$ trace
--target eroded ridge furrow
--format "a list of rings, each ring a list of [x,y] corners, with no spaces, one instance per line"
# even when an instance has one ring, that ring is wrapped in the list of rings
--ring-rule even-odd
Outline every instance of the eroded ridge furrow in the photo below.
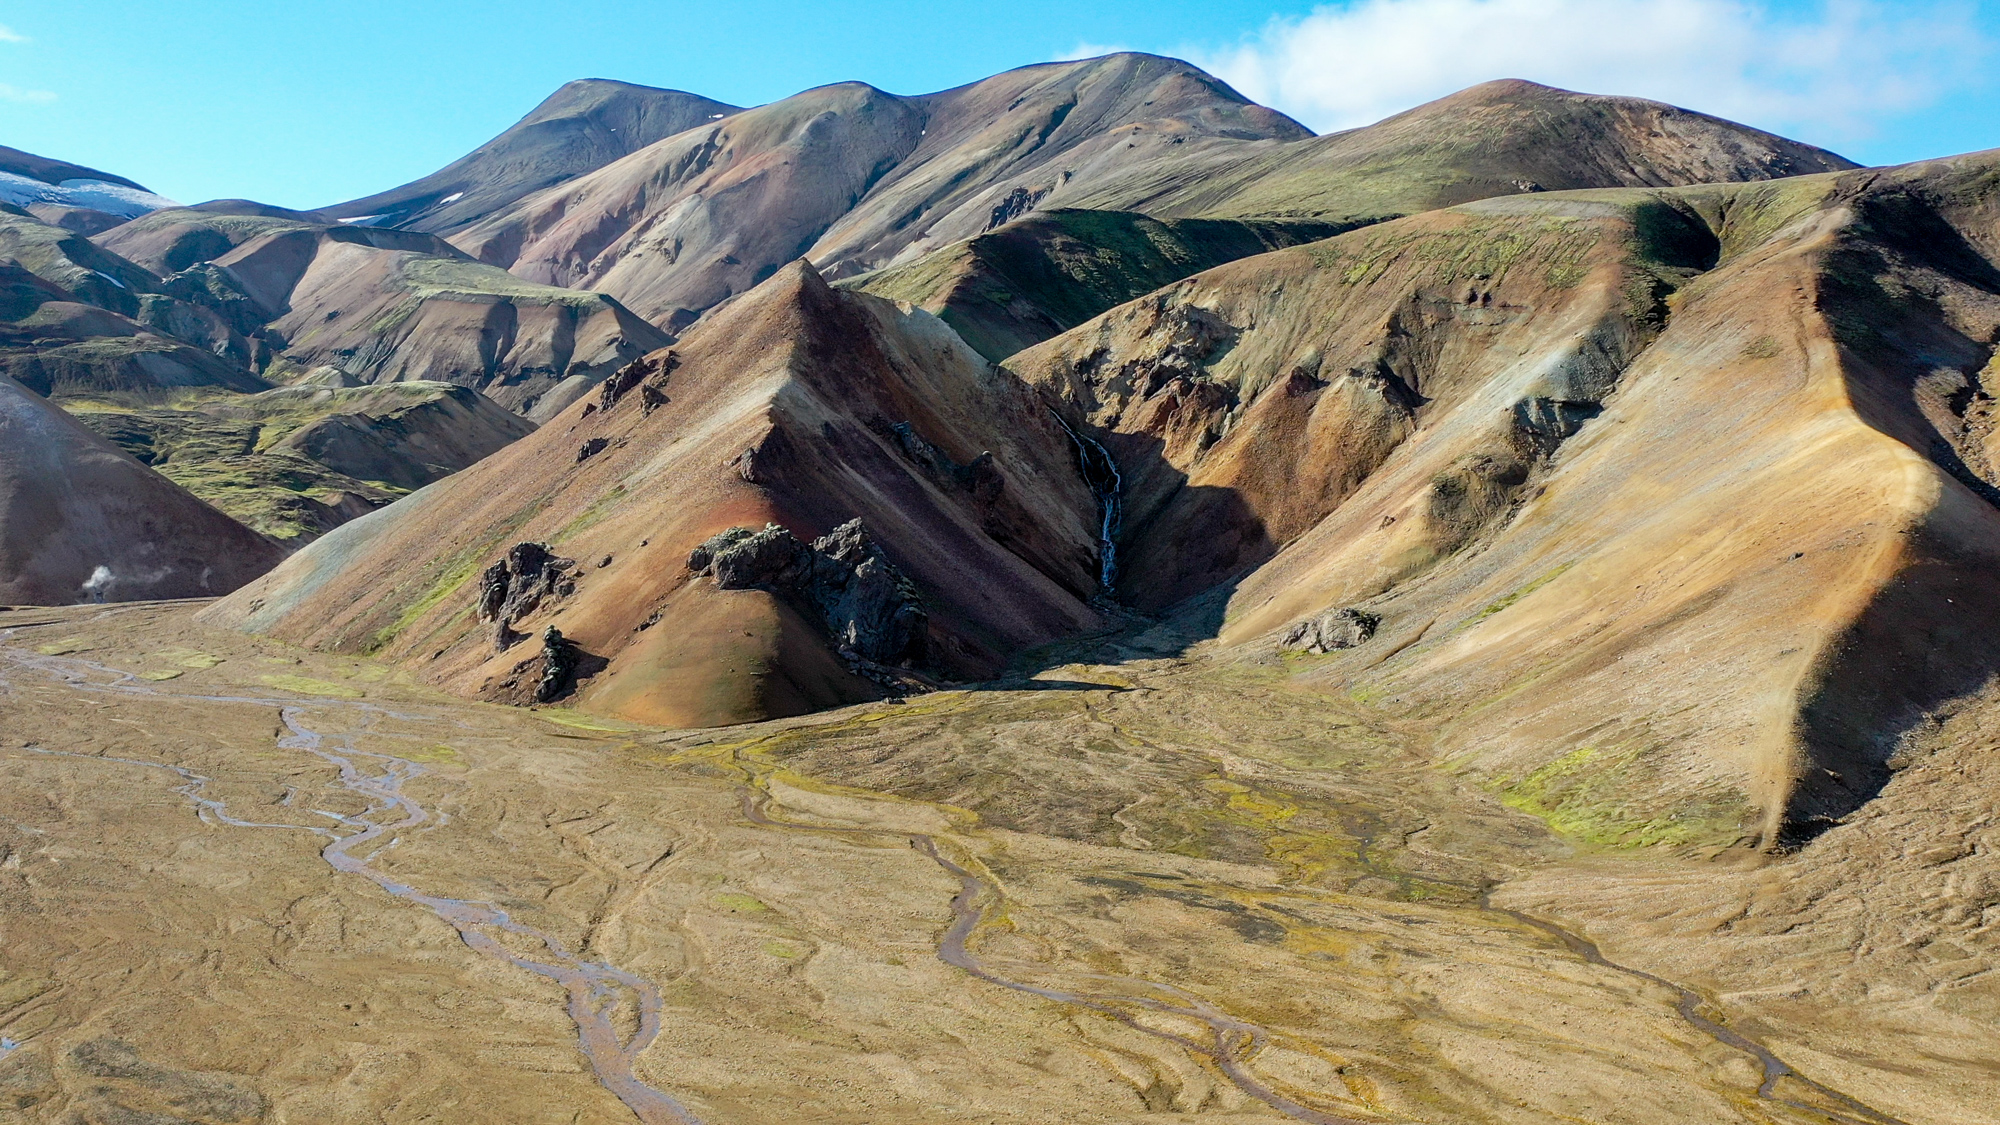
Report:
[[[469,948],[557,983],[568,993],[567,1011],[577,1028],[580,1047],[600,1083],[646,1125],[700,1125],[700,1118],[678,1100],[634,1075],[634,1063],[662,1030],[664,1001],[657,985],[639,975],[571,953],[558,938],[516,920],[494,903],[429,894],[372,867],[371,861],[407,833],[441,821],[403,789],[409,781],[426,773],[421,764],[391,755],[354,748],[351,736],[338,736],[339,750],[327,748],[327,736],[305,724],[306,707],[395,714],[370,705],[316,700],[310,704],[271,698],[190,695],[157,691],[139,684],[134,676],[92,663],[34,656],[10,648],[5,651],[11,665],[53,674],[74,688],[222,703],[277,705],[286,734],[276,740],[277,747],[307,753],[335,767],[342,787],[370,801],[361,814],[329,814],[340,826],[249,821],[230,815],[225,802],[206,793],[211,779],[181,766],[130,758],[74,754],[30,746],[31,751],[45,755],[155,769],[171,773],[183,782],[174,790],[192,802],[203,822],[221,827],[305,831],[329,840],[320,853],[333,870],[367,879],[393,897],[425,907],[452,927]],[[636,1029],[628,1036],[619,1032],[619,1017],[636,1011]],[[92,683],[86,671],[114,676],[110,683]],[[511,947],[497,933],[537,951],[531,954]],[[362,768],[357,758],[379,765],[374,772]],[[368,846],[389,837],[382,850]]]
[[[1249,1069],[1248,1060],[1270,1043],[1271,1033],[1260,1025],[1235,1017],[1204,999],[1171,985],[1142,979],[1089,975],[1173,998],[1077,992],[1041,986],[1009,977],[969,950],[966,944],[987,914],[983,902],[996,903],[1004,898],[999,885],[945,856],[932,835],[863,827],[843,828],[796,824],[772,818],[765,809],[770,795],[754,788],[745,788],[741,802],[746,818],[760,826],[790,831],[885,835],[903,839],[960,882],[951,904],[953,920],[939,944],[938,959],[972,976],[1006,989],[1097,1012],[1211,1061],[1241,1092],[1293,1118],[1315,1125],[1380,1125],[1379,1120],[1369,1121],[1333,1114],[1301,1104],[1272,1089]],[[1133,1006],[1204,1024],[1211,1034],[1206,1042],[1145,1024],[1130,1010]]]

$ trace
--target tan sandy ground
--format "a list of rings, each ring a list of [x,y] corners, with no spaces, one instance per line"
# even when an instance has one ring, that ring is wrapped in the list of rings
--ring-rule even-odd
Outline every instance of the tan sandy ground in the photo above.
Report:
[[[373,777],[400,759],[423,767],[403,788],[433,819],[358,849],[385,878],[427,894],[488,902],[567,946],[658,986],[661,1031],[637,1056],[635,1075],[707,1122],[1057,1122],[1170,1121],[1972,1123],[1999,1122],[1993,811],[1992,709],[1975,704],[1944,720],[1875,805],[1796,855],[1778,860],[1573,852],[1532,821],[1426,763],[1423,730],[1284,686],[1277,670],[1184,659],[1064,666],[1014,690],[952,692],[759,726],[664,734],[557,710],[515,711],[443,698],[380,665],[194,626],[183,604],[0,612],[0,972],[0,1122],[623,1122],[637,1118],[592,1075],[558,984],[472,949],[439,915],[321,859],[326,836],[202,817],[168,763],[209,779],[197,792],[238,820],[350,830],[330,813],[384,822],[324,758],[282,746],[282,708]],[[1589,961],[1549,931],[1480,904],[1489,882],[1496,902],[1587,934],[1611,959],[1697,989],[1701,1014],[1759,1042],[1798,1069],[1761,1096],[1758,1060],[1681,1017],[1670,985]],[[976,976],[941,960],[961,880],[967,872]],[[620,1040],[639,1029],[630,997],[608,1010]],[[505,950],[540,957],[536,942],[500,934]]]

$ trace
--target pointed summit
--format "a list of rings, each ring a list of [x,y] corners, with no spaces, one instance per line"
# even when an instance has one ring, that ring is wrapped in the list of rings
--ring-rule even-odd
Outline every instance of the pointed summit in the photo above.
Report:
[[[254,587],[216,606],[209,619],[320,647],[377,651],[457,693],[519,703],[542,697],[538,637],[554,625],[574,652],[579,704],[607,714],[667,725],[712,725],[797,713],[904,691],[927,680],[988,677],[1015,654],[1095,624],[1095,499],[1077,471],[1073,444],[1038,395],[984,362],[933,316],[831,288],[808,263],[794,260],[716,312],[676,345],[628,367],[534,433],[475,466],[317,541]],[[486,586],[466,579],[505,563]]]
[[[693,94],[603,79],[581,79],[565,84],[516,124],[461,159],[425,177],[389,191],[324,208],[326,214],[358,223],[438,233],[455,231],[531,193],[574,178],[673,134],[737,112],[739,108]]]

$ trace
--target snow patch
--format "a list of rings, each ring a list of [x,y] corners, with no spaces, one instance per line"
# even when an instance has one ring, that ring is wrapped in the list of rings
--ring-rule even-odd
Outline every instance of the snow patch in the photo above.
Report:
[[[129,219],[160,209],[181,206],[176,201],[143,190],[93,179],[70,179],[54,185],[13,173],[0,172],[0,201],[20,206],[41,203],[94,209]]]
[[[438,205],[443,205],[452,203],[462,198],[465,194],[462,190],[445,197],[438,201]]]

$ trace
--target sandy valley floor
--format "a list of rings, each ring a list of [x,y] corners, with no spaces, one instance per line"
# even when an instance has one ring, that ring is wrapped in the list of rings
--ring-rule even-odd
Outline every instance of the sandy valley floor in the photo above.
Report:
[[[2000,707],[1977,701],[1946,717],[1876,804],[1791,857],[1583,854],[1428,761],[1421,728],[1286,686],[1279,670],[1178,658],[1067,665],[1008,690],[954,691],[779,723],[692,733],[641,730],[563,710],[521,711],[442,698],[379,666],[195,626],[189,604],[0,611],[0,1122],[870,1122],[1722,1122],[1974,1125],[2000,1119],[2000,812],[1967,796],[2000,792]]]

